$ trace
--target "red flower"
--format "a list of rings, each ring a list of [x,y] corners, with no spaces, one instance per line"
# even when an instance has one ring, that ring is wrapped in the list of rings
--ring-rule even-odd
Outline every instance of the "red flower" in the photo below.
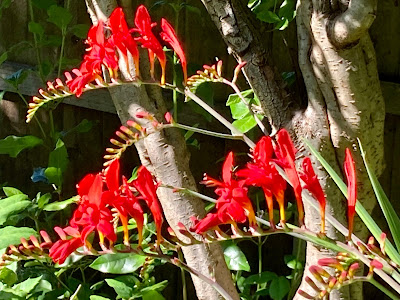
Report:
[[[142,233],[144,220],[143,211],[136,198],[130,190],[127,181],[125,177],[122,178],[123,182],[122,186],[120,186],[120,164],[118,159],[115,159],[110,165],[107,170],[106,177],[106,183],[109,190],[104,192],[102,196],[105,202],[106,203],[114,207],[118,210],[119,215],[124,231],[124,243],[129,245],[128,219],[128,215],[134,218],[136,222],[138,230],[139,240],[138,242],[140,246],[142,242]]]
[[[128,50],[131,54],[135,65],[135,72],[138,77],[139,75],[139,52],[136,43],[132,37],[129,31],[122,8],[117,7],[112,13],[109,18],[109,23],[111,28],[112,34],[110,38],[110,43],[119,49],[123,55],[127,66],[129,65],[127,54]]]
[[[143,47],[148,49],[148,51],[151,67],[151,75],[154,79],[154,56],[157,56],[161,66],[162,72],[161,80],[161,84],[165,84],[165,75],[166,57],[161,45],[157,39],[154,35],[152,31],[152,27],[154,27],[157,23],[152,23],[151,18],[145,6],[141,4],[136,11],[135,22],[136,27],[133,31],[137,31],[141,36],[135,39],[140,42]]]
[[[185,55],[181,45],[180,44],[175,32],[173,28],[169,22],[163,18],[161,20],[161,27],[163,31],[160,34],[161,38],[165,41],[171,46],[178,56],[180,60],[184,76],[184,82],[186,85],[187,77],[187,63]]]
[[[280,210],[281,223],[285,223],[284,192],[286,188],[286,182],[280,175],[274,166],[270,163],[273,151],[272,148],[272,143],[270,137],[264,136],[257,143],[253,151],[253,163],[248,163],[245,169],[240,170],[235,174],[239,177],[245,178],[246,184],[260,187],[263,189],[266,200],[269,213],[269,220],[272,228],[274,227],[273,208],[273,196],[279,204]]]
[[[59,235],[61,239],[56,242],[49,250],[49,255],[55,263],[62,264],[64,263],[67,257],[80,247],[82,247],[84,244],[81,238],[80,232],[75,228],[71,227],[67,227],[63,229],[58,227],[54,227],[55,230]],[[66,233],[73,238],[68,239],[66,238]]]
[[[136,180],[132,181],[133,186],[134,186],[143,198],[148,206],[153,216],[155,222],[157,234],[157,246],[163,241],[161,234],[161,229],[163,221],[163,216],[162,209],[157,196],[156,191],[157,187],[154,183],[153,178],[150,172],[143,166],[139,167]]]
[[[104,27],[101,21],[96,25],[93,25],[89,31],[87,41],[86,41],[89,46],[90,47],[86,50],[90,52],[84,56],[83,61],[78,71],[76,68],[73,71],[77,77],[73,79],[68,75],[66,83],[72,93],[76,94],[77,98],[81,95],[84,88],[87,84],[97,79],[102,81],[102,66],[104,65],[108,70],[111,78],[115,78],[117,75],[116,71],[118,68],[117,58],[113,47],[104,36]]]
[[[298,211],[299,215],[299,221],[300,225],[304,225],[304,212],[301,193],[302,193],[302,190],[295,164],[295,156],[296,150],[288,133],[285,129],[282,129],[277,133],[276,142],[274,145],[274,150],[277,157],[277,163],[283,167],[288,178],[293,187],[297,204]]]
[[[349,229],[348,240],[351,240],[351,237],[353,229],[353,224],[355,212],[355,208],[357,196],[357,183],[355,167],[355,163],[350,150],[347,147],[345,151],[345,156],[344,169],[347,180],[348,196],[347,194],[348,206],[348,219]]]
[[[89,234],[95,230],[98,232],[100,240],[100,244],[104,244],[104,238],[107,238],[111,244],[116,241],[116,235],[112,223],[112,215],[110,210],[105,205],[104,201],[102,201],[103,185],[102,179],[100,174],[95,175],[91,174],[85,176],[77,186],[81,201],[77,209],[76,209],[70,222],[70,226],[77,228],[81,234],[82,242],[86,241]]]
[[[216,180],[206,175],[201,183],[205,184],[208,186],[217,186],[215,193],[220,196],[217,201],[216,206],[218,216],[221,222],[226,223],[229,218],[233,223],[244,223],[248,218],[250,226],[256,226],[255,214],[250,200],[247,196],[247,188],[244,187],[244,180],[240,181],[234,180],[232,172],[233,168],[233,152],[230,152],[224,161],[222,172],[222,182]]]
[[[321,224],[321,233],[325,233],[325,216],[326,198],[322,188],[318,179],[313,169],[311,159],[307,157],[303,161],[303,172],[300,173],[300,178],[305,182],[304,188],[308,190],[318,201],[320,206]]]

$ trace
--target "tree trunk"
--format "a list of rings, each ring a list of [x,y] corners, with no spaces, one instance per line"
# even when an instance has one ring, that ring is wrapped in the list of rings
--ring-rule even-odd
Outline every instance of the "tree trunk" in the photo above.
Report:
[[[373,193],[359,153],[356,138],[360,139],[369,156],[373,170],[379,177],[383,168],[383,144],[384,104],[380,89],[374,50],[368,34],[369,27],[374,19],[377,1],[322,1],[298,0],[297,7],[298,60],[307,92],[308,104],[306,109],[301,110],[293,97],[285,92],[273,65],[273,59],[269,58],[270,46],[265,32],[261,35],[263,25],[256,20],[244,2],[240,0],[201,0],[220,32],[229,49],[238,61],[246,61],[245,75],[261,102],[263,108],[274,131],[284,126],[290,130],[301,154],[310,154],[301,144],[300,137],[308,138],[335,170],[340,173],[344,156],[344,147],[351,147],[356,153],[356,163],[358,170],[358,198],[370,213],[375,204]],[[345,199],[315,160],[316,169],[328,199],[327,212],[346,225]],[[354,284],[330,295],[332,299],[363,299],[362,286]],[[305,204],[306,225],[310,230],[319,231],[319,213]],[[308,244],[306,252],[306,275],[309,266],[317,263],[318,258],[333,254],[320,251]],[[355,232],[361,239],[366,238],[367,233],[361,222],[356,220]],[[326,234],[333,239],[344,239],[329,225]],[[305,283],[300,287],[312,294]]]
[[[155,176],[158,181],[164,184],[196,190],[196,184],[189,168],[189,160],[190,156],[186,148],[185,142],[179,131],[175,129],[169,129],[163,132],[151,133],[144,139],[135,144],[142,162]],[[126,85],[116,87],[110,89],[110,93],[120,118],[123,124],[129,119],[133,120],[152,131],[152,125],[148,120],[136,118],[137,111],[146,111],[155,116],[158,121],[162,122],[166,110],[160,87]],[[201,244],[181,248],[187,264],[204,275],[213,279],[229,293],[233,299],[240,299],[232,281],[230,272],[225,263],[223,253],[219,243]],[[188,229],[191,225],[190,220],[191,216],[203,217],[205,213],[202,201],[196,198],[181,195],[167,188],[158,188],[158,194],[167,222],[183,241],[190,242],[180,234],[177,225],[181,221]],[[103,1],[94,1],[87,1],[89,13],[94,21],[103,14],[107,17],[116,6],[116,1],[107,0]],[[218,292],[211,286],[192,275],[193,281],[198,299],[210,300],[215,299],[222,299]],[[141,62],[142,78],[149,74],[149,65],[146,60],[147,52],[143,51],[141,55]],[[133,20],[131,1],[122,1],[122,6],[126,13],[128,22]]]

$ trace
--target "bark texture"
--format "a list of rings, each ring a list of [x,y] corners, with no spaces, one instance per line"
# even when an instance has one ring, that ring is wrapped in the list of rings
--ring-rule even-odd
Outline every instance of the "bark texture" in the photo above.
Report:
[[[178,130],[173,129],[162,132],[155,132],[139,142],[135,145],[138,151],[141,161],[155,176],[158,181],[164,184],[196,190],[196,184],[189,168],[189,161],[190,155],[186,148],[185,141]],[[154,130],[150,122],[143,119],[136,118],[136,113],[140,111],[146,111],[153,114],[161,123],[166,110],[160,87],[144,86],[125,85],[110,89],[110,93],[122,123],[130,119],[135,121],[148,129],[148,133]],[[187,264],[204,275],[213,279],[229,293],[233,299],[240,299],[231,279],[231,275],[225,263],[223,253],[219,244],[201,244],[181,248]],[[159,188],[157,192],[167,221],[174,231],[179,234],[177,225],[180,221],[187,227],[191,227],[190,216],[196,216],[203,217],[205,213],[202,201],[196,198],[180,195],[167,188]],[[88,9],[92,18],[108,16],[117,5],[116,1],[96,1],[88,1]],[[210,300],[215,299],[222,299],[218,292],[211,286],[192,275],[193,281],[198,299]],[[144,77],[150,73],[146,59],[141,59],[141,71]],[[131,2],[123,1],[122,6],[128,15],[133,16]],[[145,58],[148,53],[144,51],[140,56]],[[188,242],[184,236],[180,236],[182,240]]]
[[[309,139],[336,171],[341,172],[345,147],[351,147],[356,153],[356,162],[358,169],[359,199],[370,213],[375,204],[373,193],[359,155],[356,138],[360,138],[370,158],[371,165],[377,175],[381,174],[383,167],[383,144],[384,104],[379,84],[374,50],[367,32],[373,20],[377,1],[321,1],[299,0],[297,4],[298,58],[307,92],[308,104],[306,110],[300,110],[292,97],[285,92],[275,74],[272,60],[266,57],[269,45],[264,42],[269,38],[260,39],[260,29],[262,25],[257,23],[243,1],[237,0],[228,1],[202,0],[232,54],[240,61],[248,61],[244,73],[261,102],[274,130],[284,126],[290,130],[301,153],[308,155],[298,138],[303,137]],[[343,223],[346,223],[346,201],[315,160],[317,172],[328,198],[327,211]],[[363,299],[361,285],[353,285],[331,294],[331,299]],[[332,254],[321,251],[308,244],[306,252],[306,270],[320,258]],[[315,231],[319,230],[319,213],[306,205],[306,226]],[[356,234],[361,238],[366,238],[366,231],[360,222],[356,222]],[[342,239],[333,228],[327,227],[327,235],[332,238]],[[301,288],[313,294],[304,283]]]

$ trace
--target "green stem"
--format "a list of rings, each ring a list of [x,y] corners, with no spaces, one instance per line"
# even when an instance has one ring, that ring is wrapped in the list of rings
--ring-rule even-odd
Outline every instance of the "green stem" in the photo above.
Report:
[[[54,124],[53,111],[51,110],[49,110],[49,115],[50,131],[50,135],[53,140],[54,138],[54,132],[55,132],[54,128]]]
[[[167,124],[162,127],[167,128],[169,128],[174,127],[203,134],[206,135],[222,138],[227,139],[239,140],[243,140],[244,139],[240,136],[236,136],[234,135],[224,134],[220,133],[206,130],[193,127],[177,123],[174,122],[173,124]]]
[[[238,130],[228,121],[221,115],[206,103],[187,88],[185,90],[185,95],[190,98],[209,113],[227,128],[231,131],[233,135],[240,136],[241,136],[243,140],[250,148],[254,148],[255,145],[253,141],[248,138],[248,137]]]
[[[374,279],[372,276],[368,281],[370,283],[387,295],[389,297],[392,299],[397,300],[399,300],[400,298],[397,296],[392,292],[385,287]]]
[[[180,268],[181,272],[182,288],[182,298],[183,300],[187,300],[187,287],[186,280],[185,271],[181,266]],[[179,248],[177,252],[178,252],[178,257],[180,261],[183,261],[183,254],[181,248]]]
[[[45,140],[47,137],[47,136],[40,122],[36,116],[35,114],[33,117],[37,123],[38,126]],[[29,108],[29,105],[25,98],[17,88],[16,91],[16,92],[23,101],[27,108],[28,106]]]
[[[65,42],[66,34],[66,29],[64,28],[62,28],[62,41],[61,45],[59,61],[58,68],[57,77],[59,78],[61,75],[62,62],[64,53]]]
[[[37,34],[35,33],[33,33],[34,41],[34,46],[36,54],[36,58],[38,66],[39,74],[43,83],[45,83],[45,80],[44,75],[42,71],[41,63],[41,59],[38,45],[38,41]],[[28,0],[29,11],[31,20],[33,22],[35,22],[33,6],[32,5],[31,0]]]

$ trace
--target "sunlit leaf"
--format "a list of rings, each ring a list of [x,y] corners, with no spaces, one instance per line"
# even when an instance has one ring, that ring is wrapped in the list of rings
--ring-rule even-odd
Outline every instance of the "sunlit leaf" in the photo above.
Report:
[[[66,200],[57,202],[53,202],[44,206],[43,210],[48,211],[57,211],[65,209],[65,208],[74,203],[80,202],[79,201],[79,196],[75,196],[71,198]]]
[[[48,179],[50,183],[54,183],[58,186],[61,186],[63,180],[62,176],[66,169],[68,165],[69,160],[68,159],[68,155],[67,150],[63,141],[59,139],[56,144],[55,149],[50,153],[49,158],[48,168],[45,170],[45,174]]]
[[[97,258],[90,266],[90,267],[103,273],[122,274],[132,273],[142,266],[145,261],[146,256],[136,254],[132,253],[118,253],[114,254],[109,254],[103,255]]]
[[[0,228],[0,249],[5,248],[12,244],[14,245],[20,243],[20,240],[23,236],[26,240],[27,239],[32,235],[37,236],[37,234],[35,230],[31,228],[25,227],[21,227],[7,226],[3,228]]]
[[[3,187],[3,191],[7,198],[8,197],[9,197],[20,194],[24,194],[21,191],[15,188],[11,187]]]
[[[238,246],[232,243],[230,243],[225,247],[224,248],[224,255],[225,261],[229,269],[237,271],[241,270],[246,271],[250,271],[250,266],[244,254]]]
[[[6,154],[13,158],[17,157],[17,156],[22,150],[35,147],[36,146],[43,144],[43,140],[35,136],[29,135],[20,137],[11,135],[1,140],[0,141],[0,154]]]
[[[18,194],[0,200],[0,225],[3,225],[8,219],[10,217],[17,214],[21,211],[28,207],[31,203],[31,202],[32,201],[28,200],[28,196],[24,194]]]

